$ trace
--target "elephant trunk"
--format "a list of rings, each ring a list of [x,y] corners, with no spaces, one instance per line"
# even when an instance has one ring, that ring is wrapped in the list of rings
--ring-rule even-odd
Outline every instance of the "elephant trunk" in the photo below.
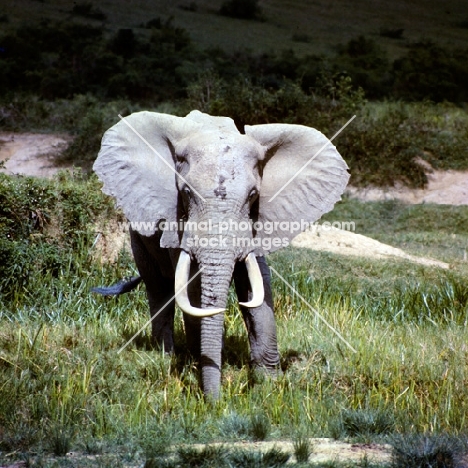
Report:
[[[201,309],[222,308],[226,307],[229,288],[236,259],[235,252],[231,250],[213,251],[199,252],[198,260],[201,270]],[[202,371],[203,390],[206,395],[214,399],[219,397],[221,374],[221,360],[224,326],[224,313],[206,317],[201,320],[200,363]]]

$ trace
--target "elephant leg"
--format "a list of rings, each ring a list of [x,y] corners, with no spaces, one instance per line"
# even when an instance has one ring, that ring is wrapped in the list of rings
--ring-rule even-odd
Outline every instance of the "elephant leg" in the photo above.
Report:
[[[163,347],[166,353],[172,353],[174,350],[174,339],[173,337],[175,301],[170,299],[174,296],[174,280],[163,276],[157,260],[149,253],[147,248],[139,235],[131,231],[131,242],[133,254],[140,274],[146,286],[146,291],[150,309],[152,332],[152,344]],[[159,261],[164,260],[162,257]]]
[[[197,360],[199,360],[200,356],[200,348],[201,326],[201,318],[195,317],[187,314],[183,314],[185,330],[187,347],[191,356]]]
[[[265,298],[263,303],[260,307],[254,308],[241,307],[241,309],[248,333],[250,346],[251,360],[252,367],[257,368],[262,368],[270,372],[276,371],[279,366],[279,355],[277,343],[276,325],[274,315],[270,273],[269,269],[264,257],[257,257],[257,261],[261,271],[263,279]],[[246,301],[250,300],[252,294],[245,263],[237,263],[234,272],[234,281],[239,301]]]

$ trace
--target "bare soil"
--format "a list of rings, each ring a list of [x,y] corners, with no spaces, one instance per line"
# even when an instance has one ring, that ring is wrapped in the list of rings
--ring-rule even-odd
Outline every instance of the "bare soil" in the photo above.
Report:
[[[450,268],[448,264],[444,262],[427,258],[410,255],[406,253],[402,250],[382,243],[374,239],[349,231],[337,229],[323,230],[325,229],[319,229],[312,231],[307,231],[300,234],[291,242],[294,247],[304,248],[308,248],[313,250],[326,251],[343,255],[382,259],[386,259],[393,258],[402,259],[427,266],[433,266],[446,269]]]
[[[364,201],[398,200],[405,203],[412,204],[431,203],[438,204],[461,205],[468,205],[468,172],[451,170],[443,171],[432,169],[429,165],[425,165],[426,175],[428,179],[428,183],[426,189],[409,189],[400,184],[393,187],[383,189],[375,187],[364,188],[348,187],[347,194],[352,198],[357,198]]]
[[[308,461],[312,463],[327,463],[354,462],[358,463],[366,458],[369,463],[388,464],[391,462],[391,446],[386,444],[357,444],[349,443],[328,438],[309,438],[312,451]],[[289,454],[293,454],[294,450],[293,443],[289,441],[270,441],[254,442],[242,441],[244,442],[224,443],[217,443],[209,445],[223,446],[230,449],[236,449],[249,452],[256,451],[264,453],[274,448],[278,449]],[[89,455],[78,452],[71,452],[66,455],[67,459],[74,463],[85,463],[87,467],[90,462],[98,462],[100,455]],[[2,466],[1,468],[27,468],[26,462],[19,461],[11,464]],[[125,465],[130,468],[137,468],[143,465],[131,462]],[[190,447],[202,450],[206,446],[202,444],[190,445]],[[291,456],[286,465],[296,462],[295,456]],[[50,460],[57,459],[51,455]],[[175,455],[168,455],[171,458]]]
[[[58,172],[59,169],[55,163],[55,158],[64,150],[71,140],[71,136],[65,135],[43,134],[2,132],[0,135],[0,160],[5,162],[4,169],[0,170],[9,174],[19,174],[28,176],[43,177],[51,177]]]

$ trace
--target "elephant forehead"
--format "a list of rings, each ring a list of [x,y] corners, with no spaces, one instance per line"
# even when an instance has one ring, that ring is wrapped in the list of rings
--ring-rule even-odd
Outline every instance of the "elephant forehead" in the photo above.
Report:
[[[192,161],[197,160],[200,162],[206,161],[212,164],[221,159],[225,164],[231,159],[252,159],[257,160],[263,158],[264,149],[257,141],[246,135],[233,133],[203,132],[191,137],[183,141],[180,146],[176,147],[176,151]]]

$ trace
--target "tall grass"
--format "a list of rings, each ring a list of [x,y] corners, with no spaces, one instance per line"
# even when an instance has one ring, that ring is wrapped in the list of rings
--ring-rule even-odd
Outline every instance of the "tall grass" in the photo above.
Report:
[[[147,319],[147,305],[143,288],[115,300],[89,294],[90,288],[133,273],[132,260],[124,253],[112,263],[101,263],[89,254],[93,243],[92,226],[102,212],[110,216],[113,212],[94,181],[73,178],[44,184],[44,191],[55,195],[56,204],[41,205],[49,223],[67,226],[71,219],[87,219],[88,229],[69,228],[68,240],[62,239],[59,231],[40,234],[40,227],[28,225],[28,216],[19,216],[24,231],[11,231],[26,250],[32,248],[39,264],[47,265],[48,245],[58,245],[59,267],[28,270],[27,282],[14,281],[1,291],[0,334],[0,438],[2,462],[25,454],[47,457],[54,453],[99,448],[97,457],[111,466],[148,461],[158,467],[170,462],[160,457],[182,443],[262,439],[297,438],[297,433],[313,436],[365,437],[366,441],[380,440],[392,434],[444,432],[455,435],[465,431],[468,411],[467,376],[467,272],[460,261],[452,271],[416,266],[407,262],[352,259],[330,254],[301,251],[290,248],[269,257],[269,262],[357,352],[353,351],[273,273],[273,286],[283,373],[275,380],[255,381],[249,373],[246,331],[232,293],[226,320],[225,354],[221,399],[215,405],[205,402],[199,386],[197,369],[186,352],[180,313],[176,321],[176,356],[170,357],[148,346],[148,330],[119,355],[118,350]],[[412,217],[425,219],[429,209],[432,223],[406,223],[407,208],[395,207],[399,221],[387,226],[387,234],[425,235],[425,228],[433,231],[432,242],[451,245],[452,233],[437,222],[437,213],[448,213],[460,220],[468,219],[466,208],[422,207],[412,209]],[[364,220],[369,212],[376,214],[375,223],[385,223],[383,206],[347,200],[337,211],[352,213]],[[19,177],[8,182],[20,194],[31,180]],[[467,242],[462,221],[456,232],[460,242]],[[15,205],[16,197],[5,198],[19,215],[23,205]],[[64,198],[65,188],[76,198]],[[371,223],[362,223],[363,234]]]

